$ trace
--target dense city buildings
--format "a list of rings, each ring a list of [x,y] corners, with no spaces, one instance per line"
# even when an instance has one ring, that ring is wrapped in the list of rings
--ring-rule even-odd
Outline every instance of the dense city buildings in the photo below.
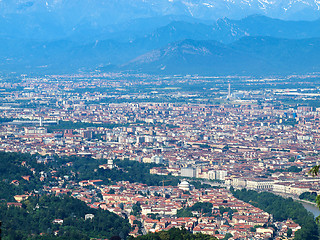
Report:
[[[104,169],[118,168],[113,160],[125,160],[158,164],[150,170],[151,174],[182,177],[179,186],[147,186],[139,183],[119,182],[115,185],[100,186],[92,179],[76,183],[73,189],[55,187],[47,190],[56,194],[68,192],[94,207],[106,209],[129,218],[133,226],[134,219],[141,221],[145,232],[159,231],[182,226],[195,233],[199,232],[223,238],[227,232],[242,239],[262,239],[274,235],[274,229],[256,227],[255,231],[249,231],[254,227],[273,223],[278,226],[277,236],[285,235],[289,227],[294,232],[301,227],[290,220],[283,222],[273,222],[272,215],[234,198],[226,188],[245,189],[270,192],[295,198],[306,192],[320,193],[319,178],[307,174],[311,167],[317,164],[320,147],[320,107],[314,104],[320,96],[319,86],[311,80],[302,86],[299,76],[289,79],[269,79],[229,78],[229,83],[225,84],[225,79],[188,76],[176,76],[171,79],[151,76],[110,75],[97,73],[92,75],[32,77],[25,77],[20,82],[2,78],[0,93],[1,102],[0,151],[39,154],[38,162],[44,164],[58,156],[78,156],[106,160],[99,168]],[[209,203],[213,206],[209,217],[196,210],[191,217],[176,217],[180,209],[193,206],[196,202]],[[188,182],[189,178],[201,179],[203,183],[222,188],[212,189],[195,189]],[[92,186],[103,193],[100,201],[92,202],[94,190],[88,190],[85,186]],[[132,214],[133,205],[139,203],[140,216]],[[138,228],[132,235],[138,235]],[[230,214],[223,208],[231,209]],[[41,177],[46,179],[46,172]]]

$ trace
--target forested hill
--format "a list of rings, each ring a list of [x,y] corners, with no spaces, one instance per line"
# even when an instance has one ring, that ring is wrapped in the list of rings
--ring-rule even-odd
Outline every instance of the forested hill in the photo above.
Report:
[[[39,198],[33,197],[23,202],[22,207],[7,207],[5,203],[0,206],[0,219],[2,222],[2,240],[13,239],[19,240],[24,239],[35,239],[80,240],[85,240],[93,238],[109,238],[113,236],[127,236],[130,231],[130,226],[127,220],[123,219],[115,214],[110,212],[99,209],[93,209],[89,207],[83,202],[77,199],[65,195],[64,197],[47,196],[43,196]],[[85,220],[85,214],[93,214],[93,218]]]
[[[41,189],[43,185],[39,179],[40,178],[39,173],[47,169],[47,166],[41,164],[37,164],[36,157],[29,154],[14,153],[6,152],[0,152],[0,199],[10,201],[14,201],[13,195],[28,193],[32,191]]]
[[[37,161],[45,158],[38,156],[33,156],[29,154],[0,152],[0,220],[2,223],[2,232],[1,236],[3,240],[40,239],[74,239],[109,238],[113,236],[127,236],[130,231],[130,226],[128,221],[108,211],[94,209],[90,208],[87,204],[79,200],[66,195],[62,197],[48,196],[43,193],[43,186],[56,186],[60,178],[59,175],[69,174],[61,164],[61,160],[49,162],[51,164],[42,164]],[[28,199],[22,202],[22,205],[10,203],[15,201],[14,196],[19,194],[29,195]],[[94,214],[93,220],[85,220],[85,214]],[[53,223],[57,219],[63,220],[63,222],[57,223]],[[59,174],[58,177],[53,174],[55,172]]]

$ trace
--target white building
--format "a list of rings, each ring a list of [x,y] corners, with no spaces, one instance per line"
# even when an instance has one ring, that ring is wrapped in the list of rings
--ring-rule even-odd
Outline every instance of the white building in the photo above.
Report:
[[[248,179],[247,181],[246,188],[252,190],[272,190],[274,182],[272,181],[267,180],[253,179]]]
[[[215,178],[216,177],[215,179],[219,180],[223,180],[224,182],[226,175],[227,177],[227,171],[225,170],[217,170],[216,171],[215,170],[216,174]]]
[[[163,164],[164,161],[162,156],[155,155],[151,157],[151,162],[158,164]]]
[[[181,170],[180,175],[184,177],[189,177],[191,178],[196,177],[196,169],[194,168],[187,167],[189,168],[181,168]]]
[[[179,184],[178,185],[179,189],[183,190],[184,191],[189,191],[190,189],[190,185],[187,181],[183,181]]]

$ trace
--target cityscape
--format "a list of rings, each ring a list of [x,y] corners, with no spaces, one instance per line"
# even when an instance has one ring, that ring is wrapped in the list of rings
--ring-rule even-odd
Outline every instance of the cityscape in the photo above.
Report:
[[[67,0],[0,0],[0,240],[320,240],[320,0]]]
[[[295,237],[295,233],[304,227],[291,216],[280,220],[273,214],[245,201],[239,191],[250,191],[265,192],[300,201],[312,206],[315,196],[320,193],[319,178],[308,173],[312,167],[319,165],[320,143],[320,88],[317,75],[299,75],[281,78],[223,77],[179,76],[165,77],[150,75],[110,74],[97,72],[91,74],[31,76],[23,75],[12,78],[2,77],[0,88],[1,108],[0,151],[28,154],[34,159],[33,165],[26,160],[20,163],[31,173],[10,180],[9,185],[17,186],[37,181],[37,187],[16,195],[7,205],[21,208],[24,200],[40,193],[58,196],[69,195],[86,203],[90,208],[107,210],[129,221],[131,228],[128,234],[134,237],[176,228],[185,229],[194,234],[200,233],[222,239],[305,239]],[[140,181],[130,176],[130,168],[137,168],[136,177],[140,174],[139,169],[150,176],[151,180],[142,175]],[[64,226],[64,219],[51,219],[54,224]],[[85,220],[95,218],[94,214],[85,214]],[[77,161],[88,164],[82,171]],[[61,230],[57,229],[52,234],[58,236]]]

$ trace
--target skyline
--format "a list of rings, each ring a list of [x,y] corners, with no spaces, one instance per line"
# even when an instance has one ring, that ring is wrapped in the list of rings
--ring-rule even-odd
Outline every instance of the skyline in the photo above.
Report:
[[[128,240],[320,240],[320,175],[320,7],[318,0],[45,0],[0,0],[0,240],[88,240],[93,239]]]

